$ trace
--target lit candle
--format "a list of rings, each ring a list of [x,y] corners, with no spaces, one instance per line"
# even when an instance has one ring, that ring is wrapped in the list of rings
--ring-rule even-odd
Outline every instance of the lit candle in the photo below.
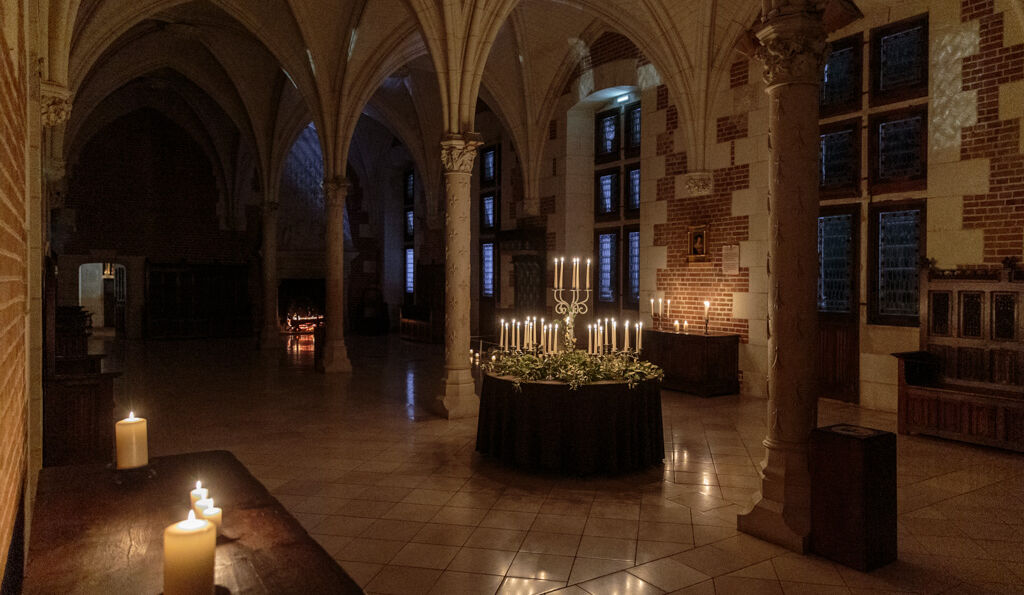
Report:
[[[205,498],[197,501],[193,504],[193,510],[196,514],[197,517],[201,518],[202,511],[210,507],[214,507],[214,500],[211,498]]]
[[[710,302],[708,301],[704,301],[704,310],[705,318],[709,318],[709,312]]]
[[[593,326],[592,324],[588,324],[588,353],[594,353],[594,337]]]
[[[587,258],[586,280],[586,289],[589,290],[590,286],[590,271],[591,259]]]
[[[211,506],[201,511],[201,518],[214,524],[218,531],[222,524],[222,508]]]
[[[658,298],[658,311],[659,317],[663,316],[663,302],[662,298]]]
[[[559,288],[564,290],[564,257],[561,257],[560,260],[559,271],[560,269],[559,278]]]
[[[188,595],[201,593],[214,594],[214,582],[216,531],[215,525],[209,521],[195,518],[195,512],[190,510],[188,519],[171,525],[166,528],[163,535],[164,561],[163,595]]]
[[[638,354],[642,350],[642,333],[643,323],[638,321],[636,329],[636,350]]]
[[[578,276],[579,268],[579,258],[573,258],[573,270],[572,268],[573,282],[572,289],[577,290],[579,289],[579,274]]]
[[[554,348],[556,354],[560,351],[558,337],[559,339],[559,324],[557,323],[556,322],[554,332],[555,342],[555,346]]]
[[[616,351],[617,347],[617,322],[614,318],[612,321],[611,339],[612,343],[612,352]]]
[[[674,323],[674,331],[678,333],[680,329],[680,324],[678,320],[675,320]]]
[[[554,260],[553,286],[554,289],[558,289],[558,260],[557,256]]]
[[[628,351],[630,346],[629,333],[629,329],[630,323],[628,320],[625,322],[624,333],[624,351]]]
[[[652,298],[650,299],[651,309],[651,314],[652,318],[653,318],[655,314],[654,305],[654,298]]]
[[[668,311],[668,315],[670,318],[672,313],[671,308],[671,299],[666,300],[666,310]]]
[[[505,320],[501,319],[500,335],[499,346],[500,349],[504,349],[505,345]]]
[[[196,481],[196,488],[190,492],[190,505],[194,508],[196,501],[203,499],[208,498],[208,489],[202,487],[201,481]]]
[[[684,320],[683,329],[684,333],[688,332],[688,321]]]
[[[147,420],[143,418],[136,418],[131,410],[127,418],[117,422],[115,426],[116,442],[116,465],[118,469],[126,469],[142,467],[148,464]]]

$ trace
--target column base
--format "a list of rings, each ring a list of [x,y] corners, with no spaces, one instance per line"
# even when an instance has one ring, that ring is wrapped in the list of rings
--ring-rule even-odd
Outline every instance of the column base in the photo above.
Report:
[[[280,348],[281,344],[280,330],[276,325],[271,327],[266,327],[261,331],[260,342],[260,350],[275,350]]]
[[[782,503],[772,501],[762,498],[754,506],[749,512],[737,516],[737,527],[739,531],[786,548],[795,552],[803,554],[809,550],[810,534],[800,534],[787,524],[784,515]]]
[[[333,340],[327,340],[324,347],[323,370],[326,373],[352,373],[352,368],[351,363],[347,355],[347,351],[344,339],[335,339]]]
[[[449,369],[444,380],[441,393],[434,402],[434,409],[439,416],[449,419],[473,417],[478,416],[480,402],[476,391],[473,377],[469,369]]]

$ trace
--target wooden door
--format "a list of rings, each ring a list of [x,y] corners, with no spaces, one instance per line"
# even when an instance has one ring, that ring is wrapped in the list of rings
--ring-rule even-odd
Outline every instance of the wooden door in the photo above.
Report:
[[[822,208],[818,221],[818,246],[819,260],[818,283],[819,336],[819,366],[820,396],[855,403],[859,402],[859,242],[860,204]]]

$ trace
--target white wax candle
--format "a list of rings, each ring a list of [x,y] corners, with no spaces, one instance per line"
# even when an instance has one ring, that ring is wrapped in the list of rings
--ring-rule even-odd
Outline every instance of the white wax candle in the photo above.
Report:
[[[215,525],[209,521],[195,518],[194,511],[189,510],[188,519],[168,526],[163,533],[164,566],[163,595],[177,595],[214,594],[214,586],[216,531]]]
[[[593,346],[593,325],[588,324],[588,353],[594,353]]]
[[[630,323],[628,320],[625,322],[624,333],[624,351],[628,351],[630,346],[629,329]]]
[[[658,309],[659,317],[663,316],[663,302],[662,298],[658,298]]]
[[[704,304],[705,318],[709,318],[709,312],[710,302],[708,301],[704,301]]]
[[[642,348],[642,333],[643,323],[641,322],[637,324],[636,331],[636,341],[637,347],[636,349],[639,354]]]
[[[666,303],[666,308],[668,312],[668,316],[671,317],[672,313],[671,308],[671,299],[668,299]]]
[[[650,299],[651,309],[651,314],[652,318],[653,318],[655,314],[654,305],[654,298],[652,298]]]
[[[136,418],[133,412],[130,412],[128,418],[117,422],[115,426],[116,444],[116,465],[118,469],[126,469],[142,467],[148,464],[148,451],[147,420],[143,418]]]
[[[564,257],[561,256],[559,266],[559,288],[564,290]]]
[[[680,324],[678,320],[675,320],[674,323],[674,331],[678,333],[680,329]]]
[[[499,346],[499,349],[503,349],[505,340],[505,323],[504,319],[501,319]]]
[[[590,271],[591,259],[587,258],[586,280],[586,285],[585,289],[589,290],[590,288]]]
[[[193,504],[193,510],[196,514],[197,517],[201,518],[201,514],[204,509],[214,506],[214,500],[210,497],[198,500]]]
[[[617,348],[617,321],[613,319],[612,321],[611,338],[612,345],[611,346],[614,352]]]
[[[558,260],[557,256],[554,260],[553,286],[554,289],[558,289]]]
[[[685,321],[684,319],[683,327],[684,333],[688,331],[688,321]]]
[[[560,351],[559,344],[559,326],[557,322],[555,325],[554,333],[555,341],[555,353],[558,353]]]
[[[218,531],[222,525],[222,508],[211,506],[201,511],[201,518],[214,524]]]
[[[190,492],[190,506],[193,508],[197,500],[208,498],[208,489],[202,487],[201,481],[196,481],[196,488]]]

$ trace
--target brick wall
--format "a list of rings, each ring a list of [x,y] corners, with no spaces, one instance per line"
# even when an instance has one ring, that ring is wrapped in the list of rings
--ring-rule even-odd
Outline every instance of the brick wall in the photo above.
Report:
[[[0,28],[0,102],[0,560],[6,560],[23,485],[26,453],[26,422],[27,396],[25,382],[26,359],[25,346],[26,271],[27,241],[24,218],[26,210],[27,82],[24,78],[25,68],[25,48],[23,34],[19,32],[16,39],[7,38],[10,30],[20,30],[17,26]],[[22,22],[22,14],[3,13],[3,18]],[[20,3],[5,2],[4,9],[20,7]]]
[[[748,216],[731,216],[732,192],[750,187],[750,169],[748,164],[725,167],[712,171],[712,193],[701,196],[678,196],[677,188],[688,168],[686,152],[675,152],[673,132],[678,125],[677,109],[670,102],[667,91],[659,88],[657,94],[657,110],[667,110],[665,132],[658,134],[656,141],[656,155],[664,157],[664,173],[657,179],[656,200],[667,201],[665,222],[654,224],[654,245],[667,247],[666,267],[657,269],[656,290],[673,301],[671,316],[698,325],[703,318],[703,300],[712,301],[710,328],[715,331],[738,333],[745,343],[749,338],[748,320],[732,318],[734,292],[749,292],[749,270],[741,267],[739,276],[723,276],[722,271],[722,246],[738,244],[748,239]],[[689,261],[689,231],[692,226],[707,226],[706,249],[707,261]],[[737,118],[727,118],[736,121],[725,136],[730,140],[747,137],[746,113]],[[719,120],[719,135],[721,141],[723,125]]]
[[[1004,47],[1004,21],[1014,17],[1007,13],[994,13],[994,0],[962,0],[961,17],[964,22],[977,19],[979,23],[980,40],[978,53],[964,58],[962,63],[963,91],[977,91],[977,124],[961,130],[961,159],[989,158],[989,193],[963,196],[963,225],[965,229],[983,229],[983,256],[985,264],[998,265],[1007,257],[1020,257],[1024,252],[1024,156],[1021,147],[1021,118],[1000,120],[1000,86],[1024,80],[1024,43]]]

